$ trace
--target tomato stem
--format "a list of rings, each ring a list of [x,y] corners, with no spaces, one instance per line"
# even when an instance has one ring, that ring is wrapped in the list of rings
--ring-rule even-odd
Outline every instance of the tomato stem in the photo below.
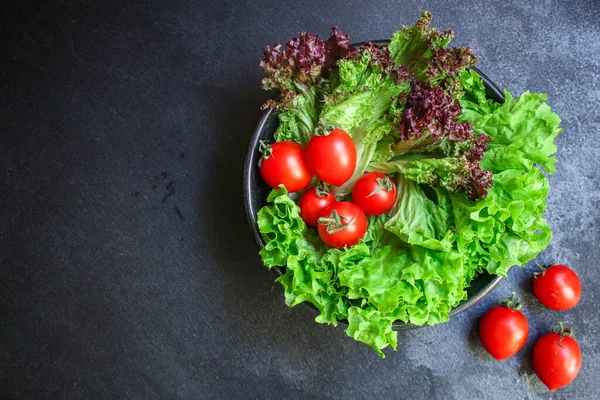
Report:
[[[316,127],[314,135],[319,137],[326,136],[333,132],[336,128],[335,126],[331,124],[325,125],[321,119]]]
[[[536,263],[536,265],[539,269],[539,271],[535,271],[534,274],[533,272],[534,278],[536,278],[541,275],[544,276],[548,267],[548,266],[543,265],[538,263]]]
[[[319,198],[323,197],[327,197],[329,194],[328,184],[322,181],[316,186],[315,187],[315,191],[317,195]]]
[[[262,155],[259,161],[258,166],[260,167],[263,161],[267,160],[272,154],[272,147],[267,142],[260,140],[259,143],[259,151]]]
[[[388,176],[381,178],[376,178],[376,183],[377,181],[378,185],[367,197],[368,198],[374,195],[382,190],[384,190],[388,192],[391,191],[395,191],[394,185],[393,184],[391,180]]]
[[[356,216],[351,220],[349,222],[346,217],[340,216],[337,211],[338,210],[333,210],[329,217],[322,217],[318,219],[319,224],[327,224],[326,232],[329,234],[333,234],[341,231],[355,222]],[[342,217],[346,223],[344,224],[342,221]]]
[[[562,341],[564,337],[568,336],[569,337],[574,337],[573,329],[569,328],[565,328],[563,324],[567,324],[569,322],[563,321],[558,321],[558,323],[552,328],[552,332],[559,334],[560,334],[560,338],[558,343],[562,346],[561,341]]]
[[[499,304],[512,310],[518,310],[522,308],[522,304],[521,304],[516,296],[515,292],[512,292],[512,294],[510,298],[505,297],[498,300],[498,304]]]

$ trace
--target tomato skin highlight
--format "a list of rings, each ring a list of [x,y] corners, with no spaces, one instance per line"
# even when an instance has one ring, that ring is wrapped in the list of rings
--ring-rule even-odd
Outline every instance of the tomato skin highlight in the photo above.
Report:
[[[336,198],[331,192],[327,191],[327,196],[319,197],[315,188],[316,187],[309,187],[301,197],[298,203],[301,210],[300,212],[300,216],[307,225],[315,227],[318,225],[318,219],[323,216],[327,209],[336,202]]]
[[[549,267],[541,273],[535,273],[533,283],[533,291],[539,301],[545,306],[554,310],[566,310],[575,306],[579,301],[581,297],[581,283],[576,273],[566,265],[561,264],[557,264]]]
[[[522,348],[526,341],[528,334],[528,322],[525,316],[520,311],[511,309],[504,306],[496,306],[486,312],[480,323],[479,332],[481,342],[486,351],[496,359],[501,360],[509,358],[516,354]]]
[[[348,202],[337,202],[328,208],[323,215],[327,216],[319,219],[318,228],[318,232],[320,237],[328,246],[341,249],[345,247],[349,247],[359,242],[364,235],[367,229],[367,220],[363,211],[355,204]],[[343,223],[343,228],[334,233],[327,233],[328,224],[324,222],[324,219],[332,217],[334,211],[338,214]],[[348,224],[349,220],[354,222]]]
[[[568,336],[564,336],[560,341],[561,335],[557,333],[548,333],[538,340],[533,351],[533,364],[534,370],[539,379],[552,391],[568,385],[575,379],[581,368],[582,360],[580,347],[576,340]]]
[[[335,186],[340,186],[351,178],[356,168],[357,156],[356,147],[353,140],[345,131],[336,128],[330,133],[325,136],[321,136],[313,135],[307,144],[306,149],[306,157],[310,170],[322,181]]]
[[[369,172],[360,177],[356,183],[352,191],[352,200],[364,211],[366,215],[380,215],[390,210],[394,205],[398,197],[398,193],[396,185],[386,174],[377,172]],[[382,188],[380,182],[385,182],[391,189],[389,190]]]
[[[296,192],[302,190],[308,186],[312,179],[312,174],[306,160],[304,148],[297,143],[288,141],[276,142],[270,145],[272,151],[270,155],[262,160],[260,167],[261,176],[270,187],[278,189],[280,184],[283,184],[289,192]]]

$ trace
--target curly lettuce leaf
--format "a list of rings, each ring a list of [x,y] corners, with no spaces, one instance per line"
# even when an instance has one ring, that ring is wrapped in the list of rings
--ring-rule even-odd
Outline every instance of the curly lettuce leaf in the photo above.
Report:
[[[413,181],[399,174],[396,183],[400,196],[393,209],[390,217],[385,224],[385,229],[393,233],[405,242],[434,250],[451,250],[453,239],[448,200],[443,191],[433,192],[436,202],[428,198],[422,188]]]
[[[362,240],[369,248],[371,252],[378,248],[384,239],[385,234],[386,232],[385,228],[385,224],[388,218],[387,214],[381,214],[377,216],[368,216],[368,228]]]
[[[389,165],[381,164],[370,166],[379,170],[398,170],[411,179],[433,186],[440,186],[454,192],[464,191],[471,200],[485,198],[488,188],[492,185],[491,172],[481,168],[480,162],[484,152],[488,150],[487,142],[492,138],[480,132],[474,133],[472,122],[458,119],[462,110],[458,101],[440,88],[417,82],[408,96],[404,108],[390,109],[393,114],[394,127],[400,133],[400,140],[394,145],[393,151],[400,156],[388,162]]]
[[[429,70],[429,62],[435,55],[437,51],[448,46],[453,37],[453,32],[449,31],[441,32],[434,28],[429,27],[432,20],[431,12],[425,11],[420,16],[415,25],[406,26],[394,33],[388,46],[394,63],[408,67],[418,80],[425,80]]]
[[[406,157],[393,158],[385,162],[372,162],[367,166],[367,171],[381,172],[388,174],[397,172],[406,178],[421,184],[444,188],[452,192],[464,192],[471,200],[487,197],[488,188],[492,186],[491,173],[482,169],[476,162],[472,162],[467,155],[462,154],[458,156],[438,158],[439,155],[424,154],[420,156],[414,155]]]
[[[384,316],[377,310],[373,307],[369,307],[365,309],[353,306],[348,309],[348,326],[346,333],[355,340],[368,344],[375,350],[380,357],[385,358],[384,354],[381,350],[390,344],[395,351],[397,347],[397,332],[392,329],[392,322],[390,318]]]
[[[342,269],[338,274],[341,284],[349,288],[348,297],[352,299],[368,298],[370,303],[384,316],[388,317],[391,322],[397,320],[418,325],[431,324],[447,321],[449,311],[465,298],[465,269],[462,256],[456,252],[438,252],[416,246],[408,247],[397,239],[392,239],[389,243],[375,251],[371,257],[367,257],[355,264]]]
[[[464,93],[463,97],[459,101],[462,108],[462,120],[473,120],[494,111],[494,110],[501,105],[497,103],[492,99],[487,99],[486,94],[485,87],[482,80],[474,70],[466,70],[461,73],[460,80]]]
[[[387,135],[377,142],[377,143],[371,162],[384,162],[388,161],[393,158],[395,154],[392,148],[397,139],[392,135]]]
[[[282,184],[281,189],[272,190],[266,202],[272,203],[272,206],[261,208],[257,214],[257,223],[265,244],[259,253],[265,265],[269,268],[276,266],[285,266],[289,254],[298,254],[298,241],[303,240],[306,229],[306,225],[299,215],[299,209],[295,203],[288,197],[286,188]]]
[[[507,159],[511,160],[516,158],[528,160],[543,167],[550,174],[554,172],[557,159],[552,156],[557,150],[554,140],[562,130],[559,126],[561,121],[557,114],[552,111],[546,102],[547,98],[545,94],[526,92],[521,95],[517,101],[510,93],[505,91],[505,103],[493,112],[482,116],[474,121],[476,127],[493,138],[483,162],[484,168],[494,171],[503,169]]]
[[[494,174],[494,185],[490,190],[487,199],[475,203],[469,202],[460,196],[450,194],[455,221],[458,250],[467,255],[467,261],[474,274],[485,269],[490,273],[506,276],[508,269],[515,265],[521,266],[535,258],[548,244],[551,238],[551,230],[542,216],[546,207],[545,199],[548,193],[548,180],[536,167],[525,172],[513,169],[505,170]]]
[[[278,110],[287,111],[279,116],[281,124],[275,134],[276,140],[293,140],[305,146],[315,129],[320,111],[320,101],[317,97],[317,89],[326,80],[328,76],[335,73],[337,60],[356,53],[356,49],[350,45],[348,35],[343,34],[339,29],[333,28],[328,40],[322,40],[317,36],[303,31],[298,38],[291,39],[284,47],[276,42],[272,49],[269,45],[264,48],[264,58],[260,64],[266,74],[262,81],[263,89],[268,90],[274,89],[279,90],[280,96],[265,103],[262,108],[274,108]]]
[[[482,162],[483,167],[493,172],[511,168],[528,170],[535,164],[541,165],[551,175],[555,170],[554,164],[558,161],[552,156],[557,150],[554,140],[562,130],[560,126],[561,118],[549,108],[546,94],[525,92],[516,100],[508,91],[504,92],[505,99],[504,103],[500,105],[485,98],[485,90],[481,78],[473,71],[468,71],[460,76],[466,91],[466,96],[459,101],[463,109],[461,119],[472,121],[475,129],[492,137],[492,143],[488,144],[488,149]]]
[[[459,196],[450,195],[455,215],[458,248],[467,254],[470,267],[476,272],[485,269],[494,274],[505,275],[512,265],[520,266],[533,259],[547,246],[551,238],[551,230],[543,216],[546,208],[546,199],[549,189],[548,179],[536,165],[542,166],[548,173],[554,172],[556,159],[553,155],[556,151],[554,140],[560,132],[560,119],[545,102],[545,95],[526,92],[516,100],[510,93],[505,92],[506,101],[500,105],[493,105],[481,95],[484,90],[479,76],[462,74],[461,79],[473,82],[465,86],[466,96],[461,102],[464,110],[463,117],[470,117],[476,131],[484,132],[492,138],[489,149],[483,156],[481,166],[493,172],[493,187],[489,190],[487,199],[474,203],[469,203]]]
[[[388,46],[393,60],[396,65],[402,65],[408,67],[417,80],[427,82],[433,86],[439,86],[449,93],[457,97],[462,97],[462,90],[460,76],[466,69],[477,62],[472,49],[467,47],[458,47],[447,48],[454,35],[454,31],[448,30],[442,32],[430,26],[432,19],[431,13],[424,11],[414,26],[405,26],[393,35]]]
[[[289,106],[287,111],[282,111],[278,116],[279,124],[274,134],[275,141],[293,141],[305,146],[315,130],[315,126],[318,114],[315,103],[316,99],[316,89],[312,88],[310,91],[310,96],[298,95],[294,98],[293,105]]]

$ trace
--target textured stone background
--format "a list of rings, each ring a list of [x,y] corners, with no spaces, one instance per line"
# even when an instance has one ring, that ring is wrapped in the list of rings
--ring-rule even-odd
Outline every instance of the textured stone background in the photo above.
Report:
[[[321,1],[150,1],[46,2],[41,6],[18,3],[3,10],[0,74],[0,398],[15,398],[239,398],[584,399],[600,398],[597,268],[600,252],[599,104],[600,100],[600,4],[596,1],[414,1],[333,2]],[[558,172],[552,176],[547,216],[555,237],[538,261],[568,263],[583,278],[583,299],[575,309],[561,313],[542,308],[529,292],[532,265],[513,270],[491,296],[445,325],[399,333],[400,349],[382,361],[371,349],[348,338],[342,330],[316,324],[310,307],[287,308],[272,275],[262,266],[246,224],[241,191],[242,167],[248,139],[267,94],[260,91],[262,47],[275,41],[283,42],[305,29],[324,36],[337,24],[356,41],[386,38],[403,25],[413,23],[424,8],[433,11],[435,27],[455,29],[456,43],[473,45],[480,59],[479,68],[500,86],[518,95],[526,90],[548,92],[550,106],[562,117],[564,131],[558,139]],[[582,372],[571,386],[551,394],[532,373],[530,358],[534,342],[560,318],[574,327],[584,355]],[[515,290],[523,297],[532,332],[524,350],[511,359],[497,363],[481,349],[476,333],[477,321],[496,299]]]

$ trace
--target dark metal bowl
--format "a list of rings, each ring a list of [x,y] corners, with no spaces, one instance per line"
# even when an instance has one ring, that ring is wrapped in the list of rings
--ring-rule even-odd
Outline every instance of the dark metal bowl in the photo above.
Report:
[[[278,124],[277,111],[270,109],[263,112],[250,139],[244,167],[244,200],[249,225],[257,245],[261,248],[265,245],[257,226],[257,213],[266,203],[267,197],[271,189],[261,178],[258,166],[260,155],[258,149],[260,140],[273,140],[273,136]],[[468,297],[450,312],[450,317],[457,315],[474,305],[491,292],[498,284],[502,278],[485,272],[475,277],[467,291]],[[474,67],[472,69],[481,77],[485,86],[487,97],[499,103],[504,103],[504,97],[502,92],[490,79]],[[407,329],[418,328],[419,326],[396,321],[393,329]],[[275,267],[271,269],[278,277],[285,272],[285,267]],[[377,41],[376,43],[386,45],[388,41]],[[313,307],[311,303],[304,303]]]

